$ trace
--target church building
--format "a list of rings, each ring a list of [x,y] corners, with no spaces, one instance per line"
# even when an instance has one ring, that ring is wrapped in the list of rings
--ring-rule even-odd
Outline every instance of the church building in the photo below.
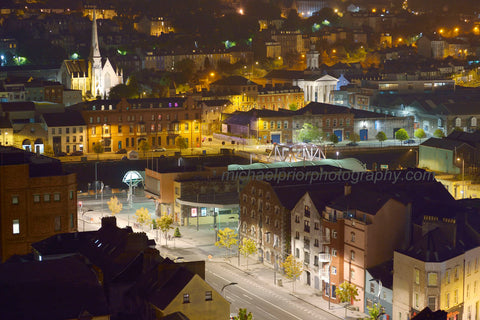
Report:
[[[92,43],[88,60],[83,59],[73,60],[64,60],[57,76],[57,80],[63,84],[67,89],[76,90],[81,90],[83,98],[89,100],[98,97],[107,98],[109,94],[110,88],[123,83],[123,73],[115,71],[108,58],[102,58],[99,48],[97,28],[96,17],[94,11],[92,22]]]

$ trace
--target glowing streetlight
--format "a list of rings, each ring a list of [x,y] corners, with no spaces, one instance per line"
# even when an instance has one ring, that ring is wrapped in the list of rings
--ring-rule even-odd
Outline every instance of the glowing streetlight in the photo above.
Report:
[[[457,158],[457,161],[462,161],[462,199],[466,198],[465,197],[465,183],[464,166],[464,159]]]
[[[240,15],[244,15],[244,11],[241,7],[238,11],[238,12]]]

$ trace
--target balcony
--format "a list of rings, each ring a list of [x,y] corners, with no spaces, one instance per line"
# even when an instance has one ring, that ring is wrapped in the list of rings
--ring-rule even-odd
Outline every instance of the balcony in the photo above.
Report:
[[[331,255],[328,253],[319,253],[319,261],[322,262],[330,262],[331,258]]]
[[[304,228],[304,232],[308,232],[309,234],[310,230],[310,226],[306,226],[305,224]]]
[[[326,235],[321,235],[319,238],[319,243],[322,244],[329,244],[330,242],[330,236]]]

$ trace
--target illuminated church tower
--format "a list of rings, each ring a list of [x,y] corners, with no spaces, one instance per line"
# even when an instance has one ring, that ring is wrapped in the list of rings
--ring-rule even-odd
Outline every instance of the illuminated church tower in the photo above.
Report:
[[[93,11],[92,28],[92,41],[90,50],[89,61],[89,73],[91,76],[91,93],[93,97],[101,96],[105,93],[105,89],[103,85],[102,72],[102,59],[99,48],[97,26],[95,10]]]

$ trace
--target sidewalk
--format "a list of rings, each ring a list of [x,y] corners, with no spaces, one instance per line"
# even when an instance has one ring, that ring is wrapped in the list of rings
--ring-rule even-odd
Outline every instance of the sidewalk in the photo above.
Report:
[[[194,249],[199,256],[204,256],[207,261],[214,263],[227,263],[249,276],[253,277],[273,291],[281,290],[315,307],[326,311],[340,319],[345,319],[345,309],[342,305],[331,303],[329,308],[329,303],[321,297],[321,292],[301,283],[297,280],[295,287],[295,292],[292,292],[292,280],[288,279],[283,275],[257,261],[253,258],[249,258],[248,269],[245,257],[241,256],[240,263],[238,267],[238,256],[231,254],[229,259],[225,259],[225,249],[216,247],[214,243],[215,234],[208,228],[202,228],[197,231],[195,227],[178,226],[182,237],[167,240],[169,246],[165,246],[166,241],[160,231],[137,227],[132,220],[128,221],[126,215],[120,214],[116,216],[117,220],[117,226],[123,228],[129,224],[135,232],[145,232],[150,239],[155,239],[160,249],[162,256],[167,256],[172,259],[178,258],[178,254],[187,249]],[[99,228],[101,223],[101,212],[91,211],[87,217],[90,228]],[[357,311],[347,310],[347,316],[349,319],[356,318],[364,319],[367,315]],[[282,286],[277,286],[279,280],[281,280]],[[79,224],[84,222],[79,217]],[[231,252],[235,253],[236,249],[232,249]],[[169,233],[173,236],[173,230]],[[274,277],[277,282],[274,284]]]

